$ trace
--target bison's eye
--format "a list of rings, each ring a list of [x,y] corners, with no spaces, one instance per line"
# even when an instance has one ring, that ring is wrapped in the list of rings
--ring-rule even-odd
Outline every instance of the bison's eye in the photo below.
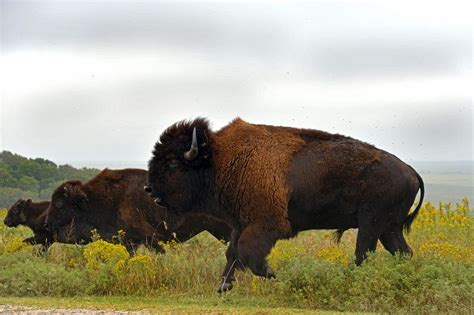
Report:
[[[57,201],[56,200],[55,205],[57,208],[62,208],[64,204],[63,203],[62,201]]]
[[[168,165],[170,169],[175,169],[179,167],[179,165],[180,165],[178,160],[173,160],[171,161],[170,161]]]

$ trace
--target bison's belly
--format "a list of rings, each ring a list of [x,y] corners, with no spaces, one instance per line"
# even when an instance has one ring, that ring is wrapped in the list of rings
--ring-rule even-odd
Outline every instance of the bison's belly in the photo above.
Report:
[[[304,200],[294,200],[290,200],[288,211],[289,219],[292,227],[292,231],[295,233],[306,230],[315,229],[345,229],[358,227],[357,222],[357,209],[349,205],[338,202],[332,202],[324,205],[316,201],[313,203],[309,203]]]

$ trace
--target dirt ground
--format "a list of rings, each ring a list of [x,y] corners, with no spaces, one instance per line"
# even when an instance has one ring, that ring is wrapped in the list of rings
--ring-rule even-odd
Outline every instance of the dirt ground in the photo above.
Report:
[[[32,307],[28,306],[8,305],[0,305],[0,314],[10,314],[33,315],[44,315],[48,314],[57,315],[63,314],[72,315],[88,314],[97,315],[122,315],[120,314],[135,315],[150,314],[150,312],[139,312],[135,311],[131,312],[127,311],[96,310],[97,309],[75,309],[55,308],[45,309]]]

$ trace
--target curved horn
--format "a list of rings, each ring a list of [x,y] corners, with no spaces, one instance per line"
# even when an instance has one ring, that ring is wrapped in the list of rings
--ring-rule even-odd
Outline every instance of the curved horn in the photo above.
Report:
[[[192,143],[190,149],[186,152],[184,154],[184,158],[188,160],[193,160],[197,157],[198,153],[198,146],[196,133],[196,129],[195,126],[193,130]]]

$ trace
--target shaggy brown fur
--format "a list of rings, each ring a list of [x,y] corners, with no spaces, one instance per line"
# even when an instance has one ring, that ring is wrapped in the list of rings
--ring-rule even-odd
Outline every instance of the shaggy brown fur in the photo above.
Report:
[[[4,220],[4,224],[10,227],[15,227],[19,225],[23,225],[29,227],[34,232],[34,236],[22,241],[31,244],[41,244],[47,246],[53,241],[53,237],[52,233],[46,230],[44,226],[44,222],[46,217],[46,211],[49,205],[49,201],[33,202],[31,199],[25,200],[20,199],[10,207]]]
[[[217,133],[214,138],[214,156],[216,175],[216,183],[224,195],[232,201],[233,209],[228,209],[238,221],[239,225],[245,226],[258,221],[266,222],[266,225],[273,224],[270,228],[280,228],[282,233],[289,236],[291,231],[288,222],[288,189],[286,180],[292,155],[304,145],[304,141],[294,135],[283,130],[265,128],[247,123],[240,119],[236,119],[229,125]]]
[[[367,251],[375,250],[378,238],[390,253],[400,252],[411,254],[411,250],[403,237],[402,230],[404,226],[408,230],[419,210],[420,204],[411,215],[407,215],[419,188],[421,192],[420,205],[424,194],[423,180],[413,169],[394,156],[371,145],[348,137],[315,130],[249,124],[238,118],[218,132],[213,132],[205,119],[179,122],[165,130],[156,144],[149,165],[149,180],[150,192],[157,202],[178,213],[208,213],[229,223],[234,229],[226,255],[228,260],[219,291],[229,290],[232,286],[233,271],[236,263],[251,269],[254,274],[267,277],[275,277],[266,262],[266,257],[277,240],[295,235],[300,231],[311,229],[338,229],[359,228],[356,250],[356,263],[360,264],[365,259]],[[186,151],[191,150],[193,130],[196,130],[197,154],[192,159]]]
[[[132,251],[139,244],[146,244],[162,252],[162,248],[157,243],[174,239],[184,241],[206,229],[220,238],[228,239],[230,235],[230,228],[221,222],[215,225],[216,219],[212,220],[193,219],[199,216],[193,215],[182,218],[169,214],[166,209],[158,206],[149,198],[143,190],[147,176],[147,171],[136,169],[111,170],[106,169],[86,183],[75,181],[69,181],[62,184],[54,191],[46,220],[46,224],[50,230],[56,231],[61,227],[70,229],[69,234],[64,232],[56,235],[61,242],[89,242],[91,238],[91,230],[96,229],[103,239],[111,241],[116,239],[117,232],[121,230],[125,232],[125,239],[120,240]]]

